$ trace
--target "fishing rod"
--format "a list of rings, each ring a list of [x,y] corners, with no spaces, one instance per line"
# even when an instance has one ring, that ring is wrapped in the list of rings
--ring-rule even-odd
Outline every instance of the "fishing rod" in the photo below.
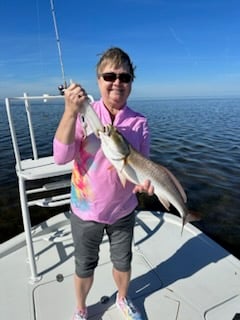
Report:
[[[63,93],[64,95],[64,89],[67,88],[67,83],[65,75],[64,67],[63,63],[61,46],[59,34],[58,29],[55,12],[54,1],[55,0],[50,0],[51,9],[53,20],[55,32],[56,39],[58,50],[59,59],[61,70],[63,82],[63,85],[60,85],[58,88],[62,95]]]
[[[50,0],[51,9],[53,20],[55,32],[56,39],[58,50],[59,59],[60,63],[61,70],[63,82],[63,85],[59,85],[58,88],[62,96],[63,94],[64,96],[64,91],[68,86],[65,75],[63,62],[62,55],[61,45],[60,40],[57,23],[56,17],[55,13],[54,0]],[[88,94],[89,102],[93,102],[94,100],[92,96]],[[70,82],[71,84],[71,79]]]
[[[83,123],[83,127],[85,127],[85,116],[87,120],[87,121],[97,136],[98,136],[98,132],[99,130],[103,130],[103,127],[98,117],[91,107],[89,107],[90,103],[94,101],[93,97],[90,95],[88,95],[88,99],[86,101],[84,115],[79,114],[80,118]],[[66,79],[65,75],[63,62],[62,55],[60,39],[58,31],[58,28],[56,18],[54,5],[54,1],[50,0],[52,16],[53,18],[55,32],[57,45],[58,49],[59,59],[60,63],[63,82],[63,85],[59,85],[58,88],[62,96],[63,94],[64,96],[64,92],[68,85]]]

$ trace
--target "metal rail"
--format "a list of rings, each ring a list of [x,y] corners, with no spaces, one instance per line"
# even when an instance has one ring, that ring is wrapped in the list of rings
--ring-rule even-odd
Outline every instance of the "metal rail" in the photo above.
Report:
[[[66,188],[66,179],[64,180],[60,177],[69,173],[71,173],[72,164],[70,164],[59,166],[54,163],[52,156],[41,158],[38,157],[37,147],[36,145],[34,131],[31,114],[31,106],[30,102],[33,100],[45,101],[47,99],[51,100],[59,98],[63,100],[64,96],[29,96],[25,93],[23,97],[7,98],[5,100],[7,114],[16,163],[16,172],[18,179],[21,209],[26,241],[28,260],[31,274],[30,279],[31,284],[41,279],[37,271],[36,258],[34,251],[32,231],[31,221],[29,207],[34,205],[51,207],[56,206],[60,206],[70,202],[69,192],[68,194],[59,196],[54,196],[51,198],[43,198],[42,192],[50,190],[57,190],[62,188]],[[30,136],[33,158],[29,159],[21,159],[21,156],[16,133],[14,120],[11,108],[13,101],[21,101],[24,103],[19,107],[24,107],[27,114],[28,123],[28,128]],[[29,190],[27,190],[26,183],[27,180],[39,180],[59,176],[59,183],[57,182],[47,184],[44,182],[43,186]],[[39,198],[34,201],[28,201],[28,195],[33,193],[37,194],[39,191]],[[26,129],[26,135],[27,133],[27,127]]]

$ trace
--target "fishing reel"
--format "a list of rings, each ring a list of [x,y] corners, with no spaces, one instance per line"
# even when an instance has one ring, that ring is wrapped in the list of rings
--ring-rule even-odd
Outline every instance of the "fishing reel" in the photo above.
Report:
[[[68,87],[66,81],[64,85],[63,84],[58,86],[58,89],[61,95],[63,96],[64,94],[65,89]]]

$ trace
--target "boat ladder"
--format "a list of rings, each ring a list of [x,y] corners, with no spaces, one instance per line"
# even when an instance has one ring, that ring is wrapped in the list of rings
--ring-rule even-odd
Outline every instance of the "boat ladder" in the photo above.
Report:
[[[39,281],[41,277],[37,272],[36,259],[33,242],[34,242],[33,228],[32,228],[29,208],[33,206],[48,207],[54,207],[66,205],[70,202],[70,197],[69,190],[63,194],[70,185],[70,175],[72,167],[72,162],[65,165],[55,165],[52,155],[44,157],[39,156],[39,155],[34,132],[34,122],[32,119],[32,109],[35,101],[42,104],[47,102],[56,101],[59,105],[63,105],[63,96],[60,95],[56,96],[42,95],[44,96],[29,96],[25,93],[22,97],[8,98],[5,99],[6,108],[11,136],[16,163],[16,172],[18,179],[20,198],[21,210],[26,241],[28,259],[31,273],[30,280],[33,283]],[[14,108],[25,108],[28,130],[24,129],[24,134],[29,132],[31,143],[32,158],[22,159],[21,156],[19,142],[20,139],[16,132],[16,117],[14,117]],[[50,191],[54,191],[54,196],[46,197],[43,195]],[[29,181],[31,181],[34,186],[29,188]],[[34,200],[29,200],[30,195],[34,195]],[[55,191],[59,191],[60,195],[55,195]],[[54,182],[47,182],[52,178]],[[37,182],[42,185],[36,187]]]

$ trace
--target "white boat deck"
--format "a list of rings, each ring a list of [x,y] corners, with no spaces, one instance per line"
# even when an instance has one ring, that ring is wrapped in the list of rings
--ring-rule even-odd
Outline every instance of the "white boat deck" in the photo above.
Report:
[[[30,101],[44,101],[46,97],[29,97],[25,94],[17,98],[6,98],[6,107],[15,156],[24,229],[24,233],[0,245],[0,319],[29,320],[71,320],[75,304],[75,299],[73,281],[74,267],[73,248],[68,215],[63,213],[58,215],[36,227],[32,228],[29,208],[36,205],[45,207],[58,206],[69,203],[69,193],[57,195],[58,191],[70,184],[62,178],[71,172],[71,163],[58,167],[51,156],[39,158],[32,122]],[[132,273],[129,295],[139,309],[145,320],[240,320],[240,261],[234,257],[190,224],[186,225],[181,236],[182,220],[174,215],[148,211],[138,213],[135,228]],[[109,257],[108,240],[104,239],[101,248],[99,265],[96,270],[94,285],[88,297],[89,320],[114,320],[123,319],[115,305],[116,288],[112,279],[112,267]],[[15,128],[12,106],[13,101],[22,101],[27,115],[32,152],[32,159],[21,159]],[[26,188],[26,181],[38,181],[42,183],[41,187]],[[57,192],[50,198],[41,194],[50,190]],[[45,182],[44,178],[58,177],[57,182]],[[47,96],[48,100],[64,98],[60,96]],[[35,194],[35,200],[30,199],[31,194]]]
[[[186,225],[181,236],[181,220],[174,215],[155,212],[143,211],[138,213],[135,229],[135,239],[132,269],[132,277],[129,294],[145,319],[154,320],[196,320],[200,319],[213,320],[238,320],[240,315],[240,261],[226,251],[190,224]],[[0,245],[0,273],[1,277],[0,296],[0,319],[43,320],[57,319],[62,320],[70,320],[75,306],[73,279],[74,268],[73,251],[73,246],[67,213],[56,216],[35,228],[33,237],[35,254],[37,259],[37,269],[41,279],[32,285],[29,281],[30,273],[29,266],[26,261],[27,255],[24,233]],[[114,303],[116,290],[111,273],[112,267],[109,257],[108,242],[106,238],[101,246],[99,265],[96,270],[94,284],[88,298],[89,314],[89,320],[112,320],[123,319]],[[101,303],[102,296],[110,299],[105,303]]]

